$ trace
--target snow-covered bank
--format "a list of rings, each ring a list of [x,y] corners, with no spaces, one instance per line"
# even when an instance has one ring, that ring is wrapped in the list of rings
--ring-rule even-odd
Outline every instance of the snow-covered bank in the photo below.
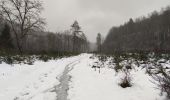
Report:
[[[23,65],[15,64],[13,66],[5,64],[0,64],[0,100],[56,100],[57,94],[51,92],[52,88],[59,84],[59,78],[62,74],[64,70],[67,65],[78,60],[79,60],[85,56],[85,54],[84,54],[77,56],[73,57],[65,58],[57,60],[51,60],[47,62],[37,61],[36,61],[34,65],[29,65],[21,64]]]
[[[81,61],[81,63],[73,67],[75,68],[70,72],[71,77],[72,76],[70,84],[69,96],[68,99],[71,100],[165,100],[165,96],[160,96],[160,91],[157,89],[155,89],[155,85],[151,82],[152,78],[146,74],[144,69],[138,68],[137,67],[135,71],[134,69],[131,73],[133,79],[132,80],[133,86],[128,88],[123,88],[118,85],[123,75],[123,73],[119,72],[117,75],[113,69],[108,68],[108,66],[105,66],[105,68],[103,68],[102,67],[100,75],[98,71],[93,71],[95,70],[91,68],[94,63],[96,60],[97,59],[91,60],[93,59],[86,59]]]

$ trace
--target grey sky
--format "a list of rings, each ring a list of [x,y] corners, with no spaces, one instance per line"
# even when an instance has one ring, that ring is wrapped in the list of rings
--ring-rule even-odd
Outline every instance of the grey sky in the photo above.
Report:
[[[151,12],[155,10],[159,10],[163,7],[167,7],[165,6],[170,5],[170,0],[43,0],[45,9],[43,13],[43,15],[46,19],[47,23],[47,30],[54,32],[62,31],[70,28],[70,25],[75,21],[73,20],[77,20],[90,41],[95,43],[97,33],[100,32],[105,37],[109,30],[112,26],[117,26],[124,23],[124,22],[129,20],[129,18],[135,18],[139,17],[143,15],[146,15]]]

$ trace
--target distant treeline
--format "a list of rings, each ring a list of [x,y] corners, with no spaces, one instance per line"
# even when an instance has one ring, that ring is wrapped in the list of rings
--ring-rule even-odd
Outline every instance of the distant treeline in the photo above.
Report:
[[[109,32],[102,46],[102,51],[106,53],[121,52],[121,51],[126,52],[135,52],[139,51],[142,52],[146,51],[153,52],[169,52],[170,50],[170,6],[165,8],[164,8],[159,12],[155,11],[148,15],[150,16],[146,17],[141,17],[134,20],[132,18],[126,23],[125,24],[118,27],[112,27]]]
[[[49,53],[47,52],[54,53],[64,53],[62,52],[69,53],[76,53],[87,52],[88,50],[88,40],[87,42],[86,37],[81,35],[81,37],[75,36],[73,36],[71,31],[67,30],[69,31],[60,32],[56,33],[48,32],[42,32],[38,34],[28,36],[23,43],[23,50],[27,52],[38,53],[36,52]],[[74,45],[78,46],[78,48],[77,49]],[[75,43],[74,42],[74,41],[79,41]],[[76,48],[76,50],[73,49]]]
[[[20,42],[22,49],[22,51],[25,55],[25,53],[32,54],[49,54],[54,53],[52,54],[60,53],[58,54],[65,53],[76,53],[87,52],[89,48],[89,46],[88,48],[89,43],[84,33],[77,32],[73,29],[76,27],[71,27],[71,29],[66,31],[53,33],[54,32],[36,31],[34,30],[30,32],[30,33],[20,40],[22,42]],[[3,20],[0,24],[0,54],[7,53],[15,53],[19,52],[17,47],[16,40],[15,35],[14,37],[13,32],[11,29],[10,25],[8,24],[4,21]],[[77,25],[78,27],[78,22],[75,22]]]
[[[63,53],[78,53],[87,52],[88,50],[88,43],[89,43],[78,22],[76,20],[71,27],[71,28],[66,31],[60,32],[49,32],[45,31],[45,27],[46,23],[45,19],[41,16],[44,6],[43,8],[43,3],[39,0],[0,0],[0,54],[9,53],[17,53],[22,55],[23,54],[30,53],[34,54],[41,53],[52,53],[56,54]]]

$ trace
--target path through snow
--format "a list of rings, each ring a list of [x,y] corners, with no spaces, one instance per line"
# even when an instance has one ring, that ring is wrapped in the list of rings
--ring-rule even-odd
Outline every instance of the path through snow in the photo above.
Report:
[[[59,59],[57,60],[52,60],[47,62],[37,61],[36,61],[34,65],[16,64],[12,66],[4,63],[2,64],[0,64],[0,100],[57,100],[57,96],[56,92],[54,92],[55,87],[57,87],[60,83],[61,80],[60,77],[68,71],[64,70],[68,68],[69,68],[70,64],[77,63],[77,62],[85,57],[85,54],[81,54],[81,55],[73,57]]]
[[[69,82],[71,78],[71,76],[67,74],[73,69],[73,68],[75,65],[79,63],[79,61],[75,61],[77,62],[74,62],[66,66],[64,71],[61,77],[60,78],[60,84],[57,86],[56,87],[54,91],[56,91],[57,95],[57,100],[67,100],[68,93],[67,93],[69,89]]]
[[[4,64],[0,64],[0,100],[164,100],[163,96],[159,95],[160,91],[155,89],[155,85],[150,82],[150,78],[145,72],[145,71],[139,68],[131,72],[133,80],[133,86],[129,88],[121,88],[118,84],[122,77],[122,73],[116,74],[114,70],[107,67],[107,65],[101,69],[101,73],[91,68],[97,59],[90,59],[91,54],[83,54],[74,57],[64,58],[59,60],[46,62],[42,62],[38,61],[32,66],[28,65],[15,65],[12,67],[8,65]]]

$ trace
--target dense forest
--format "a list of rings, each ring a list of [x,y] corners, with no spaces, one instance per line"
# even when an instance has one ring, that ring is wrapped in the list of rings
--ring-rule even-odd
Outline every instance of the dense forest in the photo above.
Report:
[[[74,53],[87,52],[89,43],[84,33],[76,32],[75,34],[74,28],[76,27],[71,27],[71,29],[70,30],[66,30],[62,32],[58,32],[54,33],[53,32],[37,31],[33,31],[32,30],[31,35],[27,35],[21,42],[22,50],[22,52],[27,53],[34,53],[32,54],[38,53],[42,53],[40,54],[47,53]],[[2,51],[15,52],[19,52],[18,49],[15,39],[15,38],[10,30],[10,26],[6,23],[0,25],[4,27],[1,28],[2,31],[0,33],[0,50]],[[77,20],[75,23],[77,23],[78,24]],[[74,42],[75,41],[77,42]]]
[[[124,24],[119,26],[120,27],[112,27],[109,32],[102,46],[104,46],[102,48],[103,52],[107,53],[111,53],[119,51],[128,52],[137,52],[141,51],[161,52],[169,52],[170,50],[170,7],[165,7],[167,8],[164,8],[160,11],[155,11],[150,14],[146,17],[141,17],[134,20],[135,19],[130,18],[130,20]]]
[[[28,53],[34,53],[32,54],[39,53],[74,53],[87,52],[89,43],[78,22],[76,20],[70,27],[70,29],[67,29],[61,32],[49,32],[45,30],[46,23],[44,18],[40,17],[43,10],[43,4],[38,0],[32,0],[34,1],[28,0],[3,0],[1,1],[0,2],[0,53],[6,53],[4,52],[11,53],[21,53],[19,54]]]

